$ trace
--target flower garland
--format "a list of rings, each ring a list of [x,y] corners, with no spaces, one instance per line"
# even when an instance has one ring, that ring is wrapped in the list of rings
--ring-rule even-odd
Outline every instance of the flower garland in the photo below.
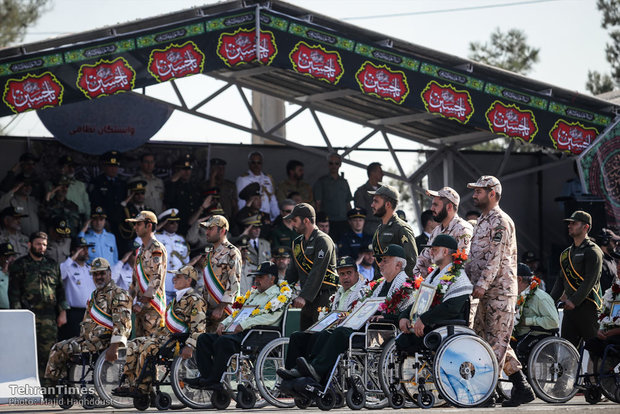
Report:
[[[611,305],[615,302],[620,301],[620,282],[616,277],[616,279],[610,288],[606,290],[604,296],[603,295],[604,308],[598,318],[600,327],[600,329],[606,331],[620,326],[620,316],[616,316],[614,317],[610,316],[611,310]]]
[[[398,307],[401,303],[409,299],[414,290],[414,285],[409,282],[405,282],[397,289],[390,295],[386,297],[385,301],[379,306],[378,310],[383,313],[394,314],[398,314],[400,311]]]
[[[287,303],[288,303],[292,296],[292,291],[286,281],[282,281],[277,285],[280,289],[280,294],[275,298],[266,303],[262,308],[256,308],[251,314],[252,317],[260,314],[272,313],[277,311],[283,307]],[[244,296],[238,296],[232,306],[233,310],[232,317],[234,318],[245,303],[253,294],[259,293],[258,290],[253,287],[250,291],[249,289]]]
[[[517,300],[517,304],[514,323],[514,328],[518,325],[520,321],[524,307],[527,302],[535,293],[541,283],[541,279],[533,275],[530,285],[518,296]]]
[[[319,307],[317,309],[319,314],[318,317],[319,320],[323,319],[334,307],[336,292],[329,297],[329,306]],[[358,298],[351,303],[350,308],[349,310],[344,310],[343,313],[348,313],[355,308],[359,301]]]
[[[448,272],[439,278],[439,282],[436,287],[436,290],[431,307],[441,303],[446,292],[458,276],[463,268],[464,262],[467,262],[468,257],[464,250],[457,250],[454,254],[452,254],[453,259],[452,266]],[[429,275],[435,270],[432,266],[429,270]]]

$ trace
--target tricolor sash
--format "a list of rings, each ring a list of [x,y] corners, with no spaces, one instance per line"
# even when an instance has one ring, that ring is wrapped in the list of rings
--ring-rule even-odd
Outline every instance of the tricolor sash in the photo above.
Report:
[[[92,320],[101,326],[111,331],[113,330],[113,321],[111,315],[105,312],[96,304],[95,299],[95,292],[94,290],[91,296],[89,310],[89,314]]]
[[[165,326],[173,333],[188,333],[189,329],[188,325],[184,322],[175,314],[173,309],[176,302],[176,297],[170,304],[165,314]]]
[[[138,285],[142,294],[144,294],[148,288],[149,282],[150,281],[143,269],[142,260],[139,254],[134,268],[138,281]],[[165,293],[163,289],[159,289],[154,293],[154,297],[150,299],[150,303],[153,307],[160,315],[163,319],[166,307],[165,306],[166,301],[165,297]],[[160,281],[163,283],[166,281]]]
[[[572,289],[576,291],[584,279],[574,268],[570,256],[571,247],[562,252],[560,256],[560,264],[565,279]],[[602,297],[600,283],[596,283],[586,298],[588,300],[594,303],[599,311],[602,309]]]
[[[203,271],[203,277],[204,285],[207,289],[210,295],[215,301],[219,305],[222,301],[226,290],[219,279],[216,276],[211,264],[211,259],[212,255],[210,252],[206,261],[206,265]],[[232,309],[229,304],[224,310],[228,316],[229,315],[232,314]]]
[[[313,261],[310,260],[305,254],[302,242],[303,236],[301,236],[296,238],[293,242],[293,256],[296,263],[299,267],[304,273],[309,274],[313,266]],[[333,270],[328,267],[322,283],[328,285],[338,287],[338,276]]]

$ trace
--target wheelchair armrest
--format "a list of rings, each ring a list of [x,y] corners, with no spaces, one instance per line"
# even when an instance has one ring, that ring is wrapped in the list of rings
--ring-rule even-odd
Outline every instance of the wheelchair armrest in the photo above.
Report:
[[[460,319],[455,319],[451,320],[448,320],[440,321],[434,324],[434,326],[447,326],[451,325],[464,326],[468,326],[468,322],[466,320]]]
[[[529,326],[530,331],[537,332],[542,332],[552,334],[556,334],[559,332],[559,328],[550,329],[546,329],[538,326]]]

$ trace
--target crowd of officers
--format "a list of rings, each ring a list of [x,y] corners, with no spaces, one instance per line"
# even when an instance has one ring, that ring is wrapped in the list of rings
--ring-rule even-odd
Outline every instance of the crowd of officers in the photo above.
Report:
[[[601,286],[604,252],[587,236],[593,222],[589,214],[579,210],[566,220],[573,243],[560,257],[562,273],[551,290],[551,298],[533,283],[531,270],[517,261],[516,229],[512,220],[499,206],[503,188],[497,178],[485,175],[469,185],[479,217],[474,221],[458,217],[460,195],[449,186],[426,194],[432,198],[431,217],[436,224],[418,247],[413,231],[397,210],[400,195],[394,187],[381,184],[382,172],[378,162],[368,166],[368,182],[351,195],[347,182],[338,172],[342,160],[336,153],[328,156],[328,172],[312,188],[303,181],[303,164],[294,160],[287,164],[288,179],[276,186],[262,170],[262,155],[255,151],[248,156],[248,172],[233,182],[224,179],[224,160],[210,159],[210,177],[200,197],[191,179],[192,157],[182,157],[168,183],[153,175],[154,155],[143,154],[140,174],[128,183],[118,179],[119,154],[105,154],[102,173],[88,187],[72,175],[76,167],[69,155],[60,161],[61,177],[47,184],[35,172],[36,157],[25,153],[1,183],[0,283],[0,308],[31,309],[35,314],[40,375],[53,383],[66,375],[66,364],[74,352],[105,352],[109,361],[116,360],[119,346],[127,347],[126,382],[115,391],[119,396],[148,391],[150,379],[135,383],[147,355],[154,353],[172,333],[190,333],[180,354],[187,359],[195,353],[202,373],[194,386],[217,387],[226,356],[239,347],[243,332],[254,326],[277,324],[285,302],[301,310],[300,327],[302,331],[318,321],[320,308],[350,311],[365,297],[393,295],[407,281],[422,278],[437,285],[439,276],[451,271],[453,253],[459,251],[469,257],[457,275],[454,289],[460,289],[458,313],[467,308],[470,325],[493,349],[499,363],[515,387],[508,405],[516,406],[534,399],[511,345],[511,336],[524,326],[541,325],[550,330],[557,321],[556,302],[564,303],[562,334],[576,346],[581,340],[590,341],[589,350],[619,339],[620,327],[598,325],[599,314],[607,307]],[[399,303],[391,312],[405,334],[421,337],[433,326],[434,316],[421,317],[414,325],[398,317],[411,303]],[[321,375],[337,347],[325,345],[332,351],[315,365],[301,358],[301,367],[288,366],[282,376]],[[229,332],[237,304],[247,302],[258,305],[256,312]],[[445,304],[432,312],[449,312],[454,294],[442,293]],[[618,237],[609,231],[606,246],[613,256]],[[620,287],[614,266],[610,284]]]

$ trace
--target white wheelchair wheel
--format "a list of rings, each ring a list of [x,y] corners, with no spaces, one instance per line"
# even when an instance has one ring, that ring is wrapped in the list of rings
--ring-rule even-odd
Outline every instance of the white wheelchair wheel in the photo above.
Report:
[[[277,368],[284,368],[284,365],[289,338],[288,337],[278,338],[268,343],[261,351],[258,355],[255,365],[255,376],[256,385],[260,394],[265,401],[274,406],[280,408],[291,408],[295,406],[294,399],[288,396],[282,395],[279,389],[281,378],[276,374]]]
[[[210,391],[193,388],[188,386],[185,382],[185,378],[195,378],[199,376],[199,372],[194,358],[186,359],[185,360],[177,356],[173,361],[171,367],[170,379],[173,392],[182,403],[191,408],[198,409],[203,409],[212,408],[211,400],[212,394]]]
[[[568,340],[551,336],[543,339],[534,346],[528,360],[528,379],[536,395],[543,400],[550,403],[563,403],[574,397],[578,390],[575,386],[579,361],[579,352]]]
[[[111,391],[120,385],[120,379],[122,375],[126,353],[126,348],[119,348],[118,353],[119,357],[114,363],[110,363],[105,360],[105,351],[100,354],[95,364],[94,379],[95,388],[101,399],[105,401],[114,408],[118,409],[129,408],[133,408],[133,399],[128,397],[119,397],[112,395]]]
[[[483,403],[489,398],[494,391],[498,381],[498,364],[492,348],[483,340],[477,336],[463,334],[452,336],[444,340],[437,351],[433,364],[433,371],[437,388],[441,395],[450,403],[459,407],[474,407]]]

